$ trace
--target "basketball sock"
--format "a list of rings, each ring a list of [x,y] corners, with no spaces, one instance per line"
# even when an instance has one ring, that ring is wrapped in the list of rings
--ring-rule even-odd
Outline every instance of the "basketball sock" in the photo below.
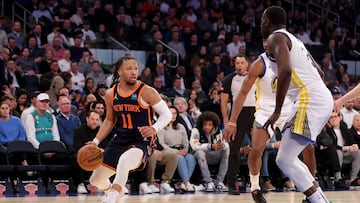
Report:
[[[250,174],[251,189],[251,191],[260,190],[259,181],[259,174],[253,175],[250,173],[249,176]]]
[[[101,202],[104,203],[116,203],[118,198],[120,194],[117,190],[113,189],[110,189],[110,190],[103,201]]]
[[[307,197],[310,202],[313,203],[329,203],[329,202],[326,198],[322,192],[323,191],[319,192],[319,190],[316,191],[316,192],[311,195],[312,196]]]

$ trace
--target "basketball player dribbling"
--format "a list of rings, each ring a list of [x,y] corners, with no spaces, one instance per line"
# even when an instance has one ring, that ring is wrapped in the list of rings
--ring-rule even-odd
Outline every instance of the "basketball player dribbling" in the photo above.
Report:
[[[146,162],[146,158],[152,154],[152,146],[156,132],[164,127],[170,122],[172,115],[169,109],[156,90],[146,85],[137,79],[138,75],[138,67],[136,59],[130,56],[124,56],[116,63],[113,79],[113,86],[107,91],[105,96],[106,110],[107,114],[105,119],[92,143],[97,145],[108,135],[114,127],[118,134],[110,141],[109,145],[105,148],[103,164],[93,172],[89,182],[102,190],[108,191],[102,203],[115,203],[125,186],[128,177],[129,171],[136,169],[142,168]],[[152,125],[153,113],[153,109],[158,115],[157,121]],[[109,179],[113,174],[116,174],[112,184]]]
[[[278,120],[286,95],[294,102],[291,114],[284,128],[281,144],[277,155],[276,162],[280,168],[295,184],[298,190],[304,193],[309,201],[313,203],[329,203],[321,189],[316,183],[314,178],[307,167],[298,157],[302,150],[308,145],[315,142],[316,138],[328,120],[334,107],[332,96],[329,90],[325,85],[318,72],[318,65],[305,47],[303,43],[290,33],[286,31],[286,12],[281,7],[275,6],[271,6],[264,11],[261,20],[261,31],[263,38],[267,38],[269,55],[276,59],[277,66],[272,69],[278,76],[278,80],[276,96],[276,103],[274,111],[264,125],[266,130],[270,127],[274,130],[274,124]]]

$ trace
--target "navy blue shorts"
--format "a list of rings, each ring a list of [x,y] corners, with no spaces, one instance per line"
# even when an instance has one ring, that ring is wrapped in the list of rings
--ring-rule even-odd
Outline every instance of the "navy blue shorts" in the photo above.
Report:
[[[130,145],[122,145],[111,143],[106,148],[104,152],[104,156],[103,165],[115,171],[120,157],[124,152],[131,148],[138,148],[142,150],[144,155],[143,156],[142,164],[135,170],[141,170],[145,168],[146,162],[148,157],[152,155],[153,151],[153,149],[149,144],[149,142],[143,141],[141,142],[133,143]]]

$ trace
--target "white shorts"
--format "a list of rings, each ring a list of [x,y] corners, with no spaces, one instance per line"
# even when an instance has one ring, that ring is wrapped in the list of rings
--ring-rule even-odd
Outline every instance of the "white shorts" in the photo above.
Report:
[[[333,110],[334,105],[332,96],[331,96],[330,92],[324,92],[320,95],[313,95],[310,90],[308,99],[303,102],[299,100],[296,101],[293,107],[292,112],[285,126],[290,128],[291,132],[306,137],[310,141],[315,142],[316,138],[320,133],[323,128],[328,121],[331,114]]]

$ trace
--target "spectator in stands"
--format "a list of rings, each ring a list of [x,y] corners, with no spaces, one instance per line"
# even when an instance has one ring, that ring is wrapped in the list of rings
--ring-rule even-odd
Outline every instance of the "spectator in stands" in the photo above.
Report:
[[[218,71],[223,70],[221,71],[225,72],[225,66],[223,65],[222,64],[221,56],[219,55],[213,55],[212,60],[212,61],[208,67],[206,69],[204,73],[208,82],[211,84],[212,83],[215,81],[216,81],[216,79]]]
[[[33,32],[30,32],[29,36],[32,35],[34,35],[36,39],[37,45],[38,47],[42,48],[46,48],[48,46],[47,41],[47,37],[43,31],[42,25],[40,24],[35,24],[33,28]]]
[[[21,115],[23,111],[27,108],[28,102],[29,93],[24,89],[19,89],[16,93],[17,103],[16,101],[17,105],[15,109],[20,115]]]
[[[50,99],[48,94],[44,93],[40,93],[37,97],[36,107],[34,111],[28,115],[27,115],[24,126],[26,131],[27,140],[33,144],[34,148],[39,149],[39,144],[43,141],[49,140],[53,140],[60,141],[60,137],[59,134],[56,120],[55,116],[48,112],[49,104]]]
[[[146,63],[146,67],[148,67],[153,71],[151,72],[155,73],[156,67],[157,64],[162,63],[165,65],[167,61],[166,56],[164,52],[164,49],[162,44],[158,43],[155,46],[155,53],[150,53],[147,59]]]
[[[86,119],[85,124],[81,125],[79,128],[74,130],[74,136],[73,140],[72,149],[75,153],[75,157],[80,148],[86,144],[87,142],[92,141],[95,137],[99,129],[99,124],[100,118],[99,114],[94,111],[89,111],[86,115]],[[74,160],[74,170],[73,174],[74,183],[77,189],[78,194],[79,193],[87,193],[87,191],[85,187],[84,188],[84,183],[88,182],[90,175],[91,177],[91,172],[87,171],[84,170],[80,168],[75,158]],[[98,146],[103,149],[107,146],[109,141],[112,137],[113,136],[108,136],[106,139],[101,142]]]
[[[22,31],[22,27],[20,22],[19,21],[15,21],[13,24],[13,27],[12,32],[7,35],[9,37],[7,38],[12,37],[15,39],[15,46],[21,48],[25,45],[25,40],[26,36],[25,35]]]
[[[155,76],[152,82],[153,86],[158,92],[158,93],[162,94],[166,93],[167,90],[166,89],[163,85],[162,79],[161,76]]]
[[[84,89],[83,90],[83,94],[86,95],[95,93],[96,89],[95,88],[95,83],[93,78],[86,78],[85,83]]]
[[[304,27],[302,26],[300,26],[297,31],[296,37],[302,41],[305,45],[312,45],[313,42],[312,41],[310,38],[310,37],[305,31]]]
[[[228,191],[228,189],[223,183],[226,173],[227,173],[229,156],[230,151],[228,143],[222,140],[222,133],[220,129],[221,125],[219,117],[215,113],[208,111],[209,112],[204,112],[200,115],[196,124],[196,128],[193,129],[191,133],[190,144],[193,150],[194,150],[194,154],[198,162],[201,172],[203,180],[205,183],[207,192],[213,192],[215,189],[215,183],[217,188],[221,191]],[[216,177],[216,182],[212,178],[209,169],[209,165],[219,165],[218,173]]]
[[[91,63],[96,60],[92,55],[89,50],[84,49],[84,51],[82,53],[81,58],[78,64],[79,68],[79,72],[83,73],[85,77],[91,70]],[[73,58],[72,60],[74,60]]]
[[[209,99],[207,100],[201,105],[200,110],[201,112],[210,111],[214,112],[220,119],[222,124],[223,122],[223,120],[221,112],[220,99],[220,90],[219,90],[216,88],[211,88],[209,92]]]
[[[189,92],[188,91],[187,89],[182,88],[181,83],[181,79],[180,77],[176,77],[173,82],[173,87],[169,89],[166,93],[167,96],[171,98],[180,97],[188,97]]]
[[[150,86],[152,86],[152,76],[151,69],[148,67],[144,67],[140,74],[141,75],[137,78],[146,84]]]
[[[350,130],[349,128],[349,132],[353,138],[354,138],[358,145],[360,144],[360,114],[358,113],[355,115],[354,115],[352,124]]]
[[[83,33],[83,39],[86,45],[87,44],[89,45],[96,42],[96,38],[95,34],[93,30],[91,30],[90,26],[90,22],[85,21],[83,25],[83,28],[81,30]]]
[[[193,55],[190,62],[190,66],[193,67],[199,66],[202,67],[207,67],[210,63],[209,59],[210,59],[209,53],[207,47],[207,46],[202,45],[204,46],[200,46],[199,50]]]
[[[73,38],[75,34],[74,32],[74,28],[73,28],[70,20],[69,19],[65,19],[62,26],[60,30],[60,33],[64,34],[64,35],[69,43],[68,46],[69,47],[73,45],[73,40],[74,40]]]
[[[15,38],[13,37],[8,37],[8,42],[7,46],[4,46],[9,49],[10,53],[10,59],[16,60],[17,58],[21,53],[21,52],[20,48],[16,46],[15,42]]]
[[[329,46],[325,47],[325,52],[327,52],[331,53],[331,58],[332,62],[336,62],[339,61],[338,54],[339,56],[339,50],[336,44],[336,40],[334,39],[330,39],[328,43],[328,45]]]
[[[100,24],[95,34],[96,38],[96,47],[101,49],[105,49],[109,48],[109,41],[110,41],[108,32],[104,24]]]
[[[340,167],[344,163],[351,162],[351,168],[349,180],[351,185],[355,186],[359,185],[356,180],[358,174],[360,170],[360,153],[358,144],[355,139],[353,134],[350,134],[345,123],[341,119],[341,115],[335,112],[332,112],[329,122],[330,126],[326,130],[328,134],[334,138],[337,146],[337,153],[339,160]]]
[[[59,37],[60,39],[60,43],[62,46],[69,47],[70,45],[70,43],[64,34],[60,32],[61,30],[59,24],[55,23],[52,29],[52,31],[51,33],[47,35],[47,41],[50,46],[53,44],[54,37]]]
[[[196,123],[196,121],[201,113],[200,108],[200,101],[199,94],[195,89],[191,89],[190,92],[188,99],[187,97],[188,101],[189,109],[188,108],[189,113],[194,120]],[[196,81],[194,81],[194,83],[199,83]]]
[[[209,20],[209,15],[207,11],[206,10],[202,10],[200,13],[201,17],[199,20],[197,20],[195,24],[196,24],[197,30],[201,33],[202,33],[206,30],[212,30],[213,27],[211,22]]]
[[[65,49],[63,53],[62,59],[58,60],[59,67],[62,73],[63,72],[70,72],[70,68],[71,62],[70,57],[71,59],[71,54],[69,49]]]
[[[243,34],[235,33],[232,36],[232,42],[230,42],[227,46],[227,52],[229,53],[229,57],[232,58],[237,55],[239,54],[239,50],[241,46],[246,46],[246,43],[244,41],[244,36]]]
[[[75,91],[77,90],[82,92],[83,89],[85,84],[85,78],[83,74],[78,71],[78,62],[74,61],[73,60],[70,64],[70,73],[72,77],[71,76],[72,84],[71,90]]]
[[[336,72],[336,77],[340,85],[341,81],[342,83],[342,78],[345,73],[347,73],[347,68],[344,64],[336,62],[333,65]]]
[[[83,9],[82,7],[78,7],[77,6],[76,11],[70,18],[70,21],[76,25],[77,27],[83,24],[83,20],[82,19],[84,15]]]
[[[329,176],[330,175],[335,177],[335,181],[334,183],[335,189],[348,189],[348,186],[345,181],[342,177],[341,170],[341,166],[339,162],[339,159],[337,155],[337,148],[336,137],[334,137],[327,133],[326,128],[324,128],[317,138],[316,141],[316,146],[315,150],[316,160],[318,166],[317,171],[319,176],[324,176],[321,178],[325,178],[325,176]],[[331,172],[331,174],[327,174],[327,172]],[[329,171],[326,170],[328,169]]]
[[[28,39],[27,44],[27,45],[29,49],[29,56],[35,63],[39,63],[41,61],[44,54],[44,49],[39,47],[37,44],[36,37],[33,35],[29,35],[27,39]]]
[[[163,87],[167,89],[172,87],[172,80],[170,74],[164,69],[166,68],[164,64],[162,63],[158,63],[156,66],[155,72],[154,72],[152,77],[155,78],[155,77],[159,77],[161,78],[162,86]]]
[[[80,111],[79,117],[82,123],[85,123],[86,121],[86,116],[89,111],[90,111],[90,107],[91,103],[95,102],[96,100],[96,96],[95,98],[94,94],[87,94],[89,95],[85,95],[83,106],[80,108],[81,112]]]
[[[188,139],[190,139],[192,127],[193,129],[195,126],[195,122],[194,120],[188,112],[188,104],[185,98],[183,97],[176,97],[174,100],[174,105],[178,111],[179,113],[179,123],[183,125],[185,127],[188,137]]]
[[[63,56],[63,52],[64,54],[65,49],[62,44],[61,38],[59,36],[55,36],[53,39],[52,44],[49,44],[47,48],[48,49],[52,50],[54,56],[52,57],[56,60],[60,60]]]
[[[324,78],[326,85],[330,88],[332,88],[337,85],[338,82],[337,81],[335,72],[333,68],[332,69],[332,64],[330,59],[326,57],[322,59],[322,65],[321,67],[324,73]]]
[[[131,16],[126,13],[125,8],[122,4],[120,7],[119,5],[118,11],[118,15],[116,17],[119,23],[122,23],[130,27],[133,25],[133,21],[131,17]]]
[[[343,75],[342,73],[342,78],[340,83],[339,81],[339,89],[342,95],[346,94],[350,89],[354,87],[354,85],[350,80],[350,75],[348,73],[344,73]]]
[[[343,108],[340,111],[342,115],[343,121],[348,125],[346,126],[350,129],[352,127],[354,118],[359,112],[354,109],[353,107],[354,101],[350,100],[345,103]]]
[[[91,72],[89,72],[86,76],[86,78],[93,78],[94,82],[95,86],[96,85],[100,83],[105,83],[105,75],[104,75],[99,61],[94,61],[92,62],[91,63]]]
[[[0,45],[3,46],[7,46],[8,44],[8,39],[6,31],[2,29],[3,25],[3,19],[1,19],[0,26],[1,27],[0,30]]]
[[[81,31],[81,36],[76,36],[74,40],[74,45],[69,48],[71,53],[71,60],[73,61],[75,61],[79,62],[82,58],[83,62],[89,63],[89,61],[83,57],[83,52],[88,51],[90,57],[91,55],[91,54],[89,50],[85,47],[83,45],[83,40],[82,35],[83,35]],[[84,73],[83,71],[82,73]]]
[[[193,155],[189,151],[189,140],[187,135],[186,130],[182,124],[181,125],[180,120],[179,111],[173,106],[169,108],[172,113],[172,118],[168,126],[164,128],[158,132],[158,136],[160,145],[166,150],[174,152],[178,155],[178,165],[177,163],[178,172],[182,180],[180,188],[188,192],[194,192],[195,190],[194,186],[190,183],[190,179],[192,175],[196,165],[196,161]]]
[[[17,104],[16,98],[10,93],[11,94],[5,94],[5,95],[1,97],[1,101],[3,101],[9,105],[10,110],[10,114],[13,116],[20,117],[20,113],[16,110]]]
[[[5,78],[5,81],[7,81],[9,87],[12,94],[16,93],[19,88],[23,85],[23,82],[22,77],[19,71],[16,70],[16,65],[14,60],[13,59],[9,59],[6,64],[5,74],[7,74]]]
[[[96,88],[96,90],[94,94],[96,98],[97,101],[100,101],[104,103],[105,105],[105,101],[104,99],[106,91],[108,87],[103,83],[99,83]]]
[[[71,149],[72,143],[73,145],[74,130],[78,128],[81,124],[80,120],[78,116],[71,113],[71,104],[70,100],[67,95],[59,95],[58,98],[58,104],[60,112],[56,117],[60,138],[61,141],[66,145],[67,149]]]
[[[44,1],[42,0],[40,1],[39,1],[38,5],[38,9],[37,9],[32,12],[32,16],[36,19],[38,20],[43,17],[47,18],[49,21],[53,22],[53,18],[49,10],[46,9],[46,5]]]
[[[0,143],[1,147],[6,147],[9,142],[16,140],[25,140],[26,138],[26,134],[23,126],[19,118],[14,116],[10,114],[10,107],[6,101],[1,101],[0,104]]]
[[[30,106],[24,110],[23,111],[21,114],[21,122],[24,127],[25,123],[25,122],[27,115],[31,114],[35,109],[37,101],[37,97],[39,93],[40,92],[32,92],[34,93],[30,93],[29,98],[30,102]]]
[[[48,49],[47,48],[44,52],[43,56],[41,61],[37,63],[37,65],[39,68],[39,74],[41,74],[43,75],[51,71],[50,68],[51,65],[50,65],[54,59],[53,58],[53,54],[52,50]]]

